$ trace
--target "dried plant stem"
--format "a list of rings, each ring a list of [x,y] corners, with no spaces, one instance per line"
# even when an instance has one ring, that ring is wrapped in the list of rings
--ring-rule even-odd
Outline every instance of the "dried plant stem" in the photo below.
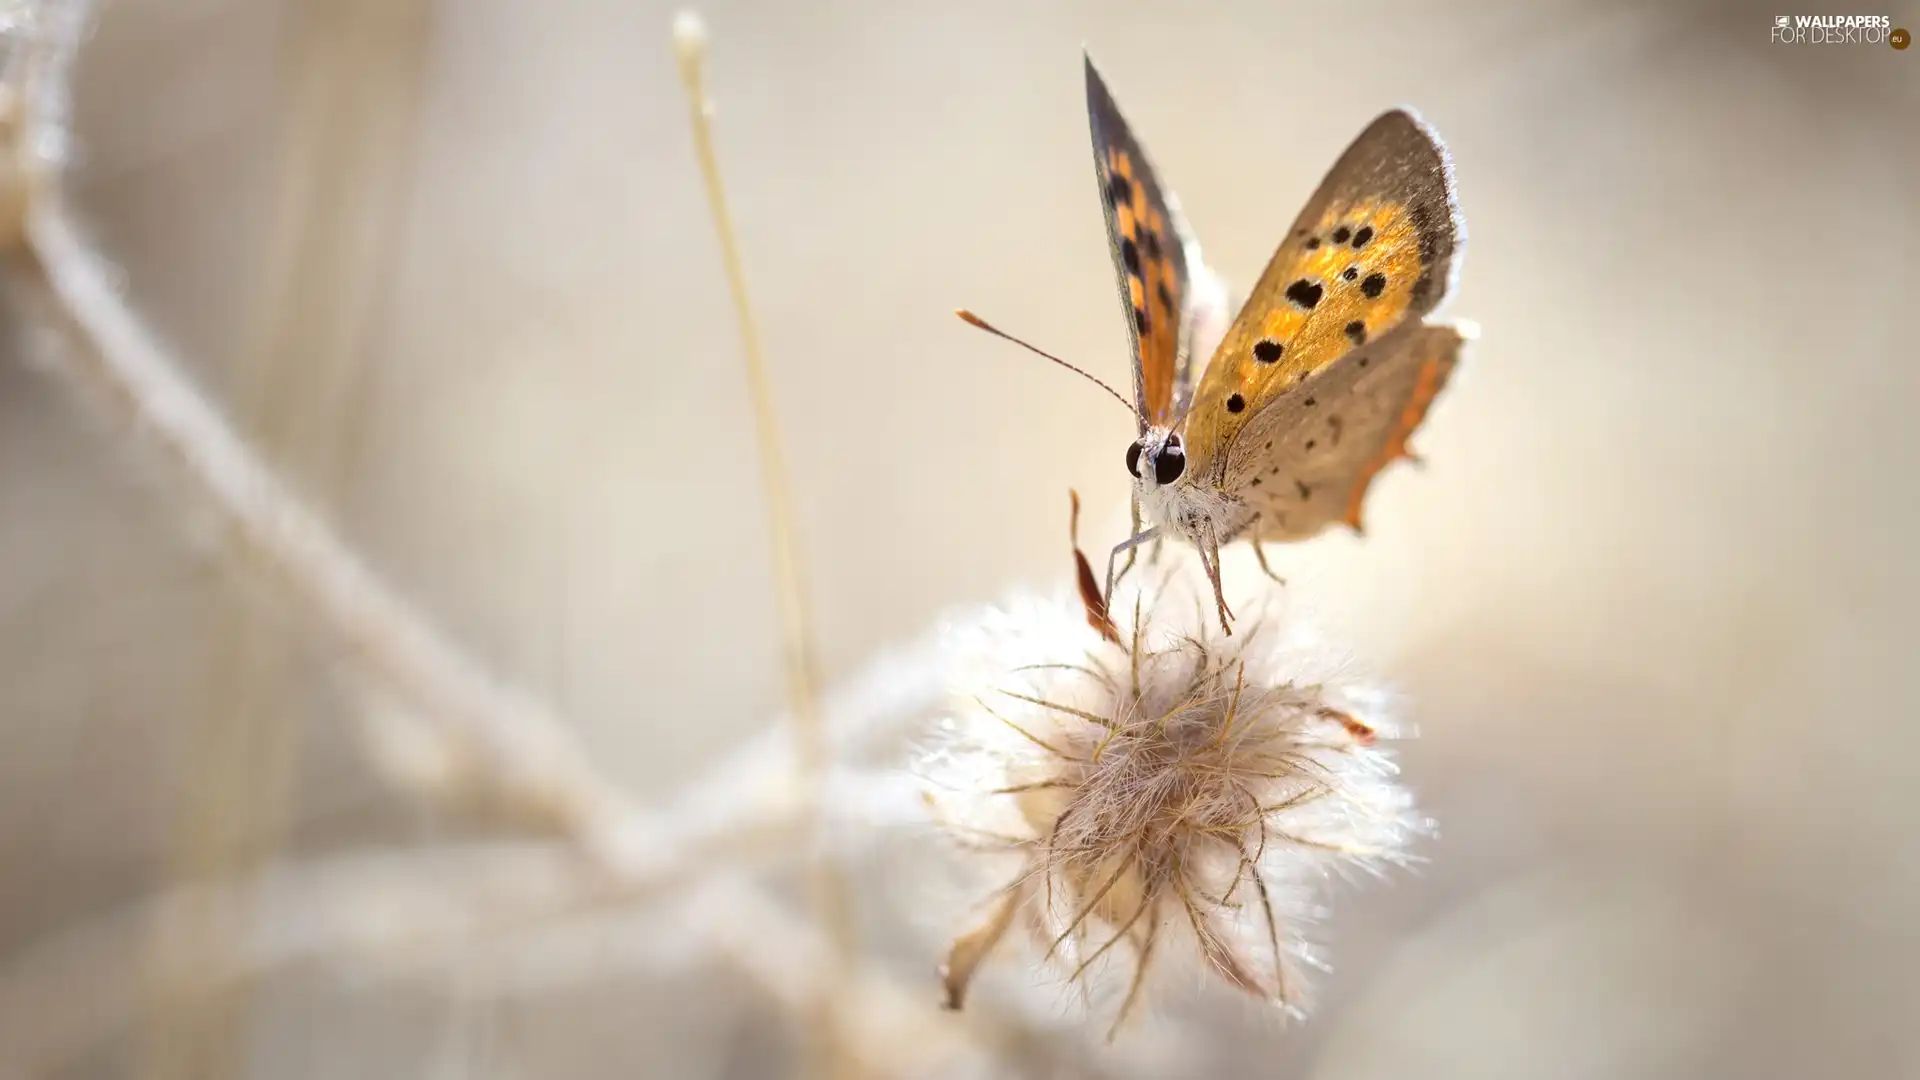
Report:
[[[369,572],[336,535],[278,480],[184,376],[183,368],[118,294],[115,269],[92,248],[70,216],[43,148],[59,143],[74,47],[85,24],[85,3],[36,7],[32,53],[7,94],[2,203],[20,206],[14,244],[1,246],[7,289],[39,354],[88,401],[140,436],[139,447],[166,468],[193,510],[218,524],[232,564],[267,581],[279,597],[361,665],[378,686],[434,731],[468,777],[522,812],[558,826],[605,862],[634,858],[651,870],[670,830],[644,814],[593,768],[567,728],[540,704],[492,678]]]
[[[336,503],[346,481],[354,413],[365,390],[366,336],[377,314],[397,240],[394,227],[411,159],[419,83],[428,53],[427,5],[421,0],[339,0],[296,10],[297,27],[287,35],[271,218],[249,301],[239,304],[242,345],[229,407],[262,456],[296,470],[310,496]],[[236,879],[271,855],[284,828],[292,779],[292,724],[287,703],[298,653],[238,580],[224,583],[219,628],[221,669],[187,739],[194,781],[181,793],[172,876],[193,881]],[[243,984],[226,993],[169,996],[162,985],[150,1011],[147,1073],[156,1080],[236,1076],[249,1007]],[[236,947],[229,926],[207,919],[175,921],[150,944],[165,966]]]
[[[49,152],[62,141],[71,65],[87,17],[87,3],[33,5],[31,51],[19,81],[9,88],[0,202],[19,209],[5,249],[8,286],[51,365],[90,401],[142,436],[142,447],[169,468],[196,511],[207,512],[219,526],[233,562],[263,578],[372,674],[381,687],[430,725],[460,760],[466,775],[491,785],[507,803],[585,838],[597,838],[616,819],[629,839],[635,831],[627,800],[591,768],[567,729],[537,704],[489,678],[363,567],[336,535],[290,492],[191,385],[179,363],[118,296],[115,270],[90,247],[65,208]]]
[[[65,126],[70,106],[67,72],[91,12],[91,0],[0,0],[0,251],[20,244],[29,208],[56,174],[64,149]]]
[[[667,921],[656,903],[639,905],[561,846],[489,844],[417,852],[352,854],[274,865],[238,883],[181,886],[44,940],[0,968],[0,1040],[10,1064],[28,1075],[51,1074],[125,1029],[154,990],[189,998],[228,991],[289,970],[323,967],[362,977],[434,976],[441,968],[417,963],[422,954],[462,961],[534,923],[620,911],[626,936],[657,939],[663,926],[690,926],[704,934],[781,1005],[801,1011],[813,1000],[829,945],[739,877],[722,877],[684,894]],[[885,977],[869,971],[850,980],[838,1046],[862,1069],[878,1075],[914,1076],[955,1059],[981,1064],[980,1031],[934,1013]],[[146,989],[123,977],[127,953],[183,921],[215,917],[230,928],[237,948],[159,969]],[[589,966],[607,975],[599,957]]]
[[[813,642],[797,534],[770,383],[712,138],[711,107],[703,82],[707,43],[704,27],[693,13],[682,13],[675,23],[676,48],[691,112],[695,148],[706,189],[741,333],[768,510],[776,591],[783,630],[787,690],[793,727],[799,785],[818,804],[830,753],[826,729],[818,710]],[[819,1000],[816,1030],[829,1033],[838,1026],[832,1012],[842,971],[854,956],[854,932],[845,888],[824,844],[818,844],[809,879],[815,915],[826,925],[832,946]],[[819,1048],[815,1072],[823,1077],[836,1075],[831,1044]]]
[[[383,685],[445,736],[477,754],[496,786],[549,815],[625,876],[655,872],[675,861],[676,829],[634,804],[590,766],[561,722],[536,703],[491,679],[375,580],[332,534],[280,485],[192,388],[113,289],[109,268],[86,244],[63,212],[42,206],[28,227],[33,244],[10,254],[8,282],[33,311],[35,328],[54,332],[48,355],[92,403],[108,405],[186,480],[198,506],[219,520],[254,568],[271,578],[317,624],[367,664]],[[688,790],[696,801],[705,789],[724,788],[725,819],[718,828],[767,812],[766,778],[788,766],[780,747],[770,742],[751,748]],[[880,675],[847,701],[854,717],[892,713],[898,680],[919,684],[920,657],[904,658],[905,676]],[[732,797],[759,789],[758,800]],[[909,708],[921,699],[909,692]]]
[[[92,403],[109,405],[184,477],[195,498],[221,522],[246,554],[245,565],[266,573],[319,627],[344,644],[445,739],[473,756],[469,768],[498,793],[545,812],[591,861],[573,864],[577,892],[607,903],[630,903],[696,865],[726,858],[714,846],[798,816],[794,806],[725,797],[724,791],[767,787],[760,779],[789,765],[774,743],[758,746],[692,789],[681,802],[717,812],[698,824],[679,828],[631,803],[593,770],[555,717],[486,676],[380,585],[259,463],[179,373],[175,363],[113,290],[107,267],[56,205],[42,199],[28,221],[29,245],[8,254],[6,282],[39,331],[51,333],[46,354]],[[813,1008],[825,989],[835,944],[770,902],[742,878],[727,878],[698,927],[785,1004]],[[916,1043],[902,1031],[926,1033],[927,1022],[892,1029],[836,1018],[831,1033],[846,1064],[879,1072],[909,1073],[936,1044],[970,1047],[978,1033],[945,1029]],[[93,1009],[123,1016],[135,1003],[73,991],[68,1000],[82,1016],[37,1034],[47,1062],[65,1060],[91,1037],[118,1028],[119,1021],[90,1016]],[[844,1007],[866,1017],[901,1017],[920,996],[868,975],[846,973]],[[39,1001],[61,973],[15,972],[0,975],[0,1000]],[[185,894],[157,902],[175,918],[233,908],[248,885],[217,903]],[[882,674],[849,710],[856,716],[893,709],[896,679]],[[776,954],[753,949],[768,941],[788,942],[816,970],[794,974]],[[121,947],[102,947],[94,954],[109,972],[126,954]],[[178,987],[189,993],[200,979],[244,978],[244,974],[198,973]],[[250,954],[221,955],[244,969],[258,960]],[[11,1012],[29,1023],[40,1011]],[[157,924],[140,920],[143,935]]]
[[[628,809],[627,800],[590,767],[568,731],[540,706],[489,678],[371,575],[334,534],[269,472],[180,373],[178,366],[121,300],[112,284],[112,271],[83,238],[50,192],[27,218],[27,245],[15,254],[14,282],[37,316],[38,326],[55,331],[58,367],[90,397],[129,423],[191,489],[197,505],[212,512],[240,559],[266,577],[393,693],[480,766],[474,772],[493,781],[523,809],[585,837]]]
[[[64,117],[67,76],[87,6],[73,2],[50,10],[62,30],[0,115],[6,161],[0,173],[0,208],[14,210],[0,239],[0,280],[37,354],[91,406],[118,420],[138,437],[134,445],[166,470],[193,511],[219,525],[229,566],[266,581],[290,611],[355,660],[374,688],[398,703],[451,759],[460,779],[556,827],[588,861],[573,860],[572,872],[630,904],[640,891],[681,875],[721,837],[736,837],[757,818],[793,817],[792,807],[759,800],[711,798],[724,788],[767,788],[752,781],[789,764],[776,743],[741,754],[689,798],[719,811],[695,828],[647,812],[598,774],[559,719],[473,662],[367,570],[335,533],[286,488],[193,387],[184,368],[118,294],[116,271],[86,240],[61,199],[53,151]],[[899,1018],[918,997],[827,959],[845,956],[845,932],[821,941],[815,928],[771,903],[742,878],[719,883],[699,929],[727,944],[746,970],[791,1005],[833,999],[833,986],[850,986],[844,1014],[830,1025],[851,1065],[909,1073],[937,1046],[969,1046],[979,1033],[947,1024],[928,1034],[926,1022],[877,1031],[864,1017]],[[804,649],[790,658],[801,677],[791,732],[802,773],[824,778],[827,747]],[[0,977],[0,998],[19,1005],[0,1014],[33,1030],[52,977],[38,977],[15,962]],[[53,1023],[36,1035],[51,1062],[90,1046],[89,1025]],[[138,1008],[126,994],[95,999],[85,987],[128,979],[85,978],[67,987],[78,1011]],[[242,883],[211,907],[267,917],[273,908],[255,883]],[[125,948],[104,947],[93,970],[115,974]],[[168,910],[205,910],[197,900],[155,900]],[[882,684],[868,709],[889,710],[889,690]],[[244,966],[254,945],[219,959]],[[224,977],[218,972],[193,972],[190,985]],[[777,514],[792,530],[784,499],[776,496]],[[761,948],[768,941],[798,943],[786,951]],[[807,820],[818,824],[818,805],[808,799]],[[910,702],[924,687],[911,675]]]
[[[293,609],[363,664],[382,690],[463,755],[463,770],[519,806],[566,829],[625,877],[668,871],[677,860],[676,828],[636,806],[593,768],[564,724],[538,703],[493,679],[368,571],[342,541],[278,480],[184,376],[182,365],[119,296],[118,271],[92,248],[64,204],[48,149],[63,137],[69,70],[89,5],[69,3],[29,5],[34,36],[23,60],[9,67],[0,102],[0,206],[15,208],[12,244],[0,243],[7,288],[41,357],[92,405],[124,424],[183,487],[191,513],[207,514],[219,525],[236,565],[267,580]],[[749,818],[766,811],[767,776],[788,766],[784,747],[771,740],[746,749],[692,790],[723,789],[715,809]],[[898,663],[874,665],[879,675],[844,704],[852,721],[896,711],[926,700],[926,655],[911,650]],[[809,668],[802,663],[804,694],[796,695],[790,731],[804,772],[822,773],[827,743]],[[791,525],[781,482],[773,483],[778,519]]]
[[[247,557],[244,567],[271,578],[320,629],[365,660],[386,689],[462,745],[486,750],[478,766],[505,769],[493,782],[549,809],[561,824],[592,825],[594,844],[635,863],[615,868],[643,875],[675,862],[681,829],[633,804],[590,768],[559,718],[484,674],[378,582],[257,460],[180,373],[176,364],[114,290],[112,268],[88,246],[64,211],[43,200],[31,227],[33,244],[7,254],[7,282],[44,338],[42,356],[90,402],[115,415],[184,480],[194,508],[213,517]],[[845,739],[856,740],[891,718],[921,711],[940,696],[930,674],[940,661],[930,640],[883,657],[846,688],[834,708]],[[768,779],[792,768],[791,745],[771,731],[690,785],[681,802],[704,804],[719,831],[766,814],[787,792]],[[534,768],[517,751],[530,748],[553,763]]]

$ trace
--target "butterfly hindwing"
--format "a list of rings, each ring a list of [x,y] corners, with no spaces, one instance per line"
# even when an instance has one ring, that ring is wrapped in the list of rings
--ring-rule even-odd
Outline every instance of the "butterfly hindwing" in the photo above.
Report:
[[[1164,187],[1089,58],[1086,63],[1087,96],[1097,177],[1107,230],[1133,349],[1134,386],[1141,427],[1171,425],[1188,398],[1192,270],[1201,266],[1199,249],[1170,192]]]
[[[1410,323],[1357,350],[1351,357],[1314,378],[1303,393],[1286,396],[1249,423],[1227,459],[1226,486],[1258,515],[1247,534],[1259,540],[1301,540],[1341,521],[1360,530],[1365,496],[1375,474],[1396,459],[1412,456],[1407,443],[1459,360],[1468,333],[1456,326]]]
[[[1409,112],[1394,109],[1375,120],[1342,155],[1294,224],[1203,373],[1184,427],[1190,472],[1216,479],[1228,494],[1244,494],[1225,482],[1222,471],[1246,428],[1281,399],[1310,392],[1319,374],[1437,307],[1450,283],[1460,235],[1447,155],[1436,137]]]

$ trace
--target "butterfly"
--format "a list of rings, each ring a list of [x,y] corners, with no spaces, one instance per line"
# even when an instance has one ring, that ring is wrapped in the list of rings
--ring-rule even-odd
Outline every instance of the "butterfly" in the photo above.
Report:
[[[1458,362],[1472,328],[1426,322],[1451,287],[1464,239],[1447,152],[1433,131],[1406,109],[1391,110],[1376,118],[1340,156],[1288,232],[1195,381],[1194,355],[1213,306],[1225,303],[1191,229],[1087,56],[1085,72],[1096,176],[1131,347],[1137,436],[1124,455],[1133,487],[1134,533],[1109,556],[1106,593],[1111,596],[1118,556],[1169,534],[1198,549],[1225,628],[1232,622],[1220,585],[1219,549],[1246,537],[1265,568],[1262,542],[1303,540],[1343,523],[1360,534],[1366,494],[1376,474],[1398,458],[1414,458],[1407,443]],[[967,320],[1026,346],[962,311]]]

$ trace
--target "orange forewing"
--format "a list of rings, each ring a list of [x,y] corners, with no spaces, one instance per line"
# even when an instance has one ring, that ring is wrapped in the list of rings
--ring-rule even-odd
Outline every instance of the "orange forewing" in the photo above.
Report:
[[[1459,232],[1446,157],[1432,134],[1408,113],[1396,110],[1379,117],[1342,155],[1275,254],[1202,375],[1184,430],[1190,473],[1201,477],[1219,465],[1244,427],[1281,396],[1301,389],[1313,376],[1364,344],[1433,309],[1445,293]]]
[[[1174,203],[1089,60],[1086,65],[1088,101],[1097,177],[1120,292],[1132,344],[1136,404],[1142,426],[1170,426],[1184,402],[1185,388],[1180,385],[1185,356],[1191,267],[1199,263],[1198,248]]]

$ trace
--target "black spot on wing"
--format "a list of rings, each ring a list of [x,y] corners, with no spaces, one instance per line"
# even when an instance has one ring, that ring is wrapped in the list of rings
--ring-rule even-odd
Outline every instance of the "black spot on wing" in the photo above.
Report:
[[[1139,249],[1132,238],[1123,239],[1121,247],[1123,261],[1128,271],[1135,276],[1142,275]]]
[[[1116,205],[1130,205],[1132,200],[1132,186],[1129,180],[1124,176],[1116,172],[1110,175],[1107,195],[1110,202]]]
[[[1246,405],[1245,399],[1238,393],[1234,393],[1226,400],[1226,408],[1231,413],[1237,414],[1241,412],[1245,409]]]
[[[1255,343],[1252,350],[1254,358],[1261,363],[1275,363],[1281,358],[1283,351],[1283,345],[1279,342],[1269,339],[1263,339]]]
[[[1347,323],[1343,330],[1356,346],[1363,344],[1366,339],[1366,328],[1364,322],[1359,320],[1355,320]]]
[[[1363,226],[1355,232],[1352,241],[1352,247],[1357,250],[1362,248],[1370,241],[1374,234],[1373,229],[1369,226]]]
[[[1316,306],[1323,294],[1323,288],[1319,283],[1301,279],[1288,286],[1285,292],[1286,298],[1299,307],[1310,310]]]
[[[1382,294],[1387,282],[1385,275],[1377,272],[1369,275],[1361,284],[1362,291],[1368,298],[1377,298]]]
[[[1346,226],[1340,226],[1333,231],[1331,238],[1335,244],[1343,244],[1347,242],[1351,236],[1351,232]]]

